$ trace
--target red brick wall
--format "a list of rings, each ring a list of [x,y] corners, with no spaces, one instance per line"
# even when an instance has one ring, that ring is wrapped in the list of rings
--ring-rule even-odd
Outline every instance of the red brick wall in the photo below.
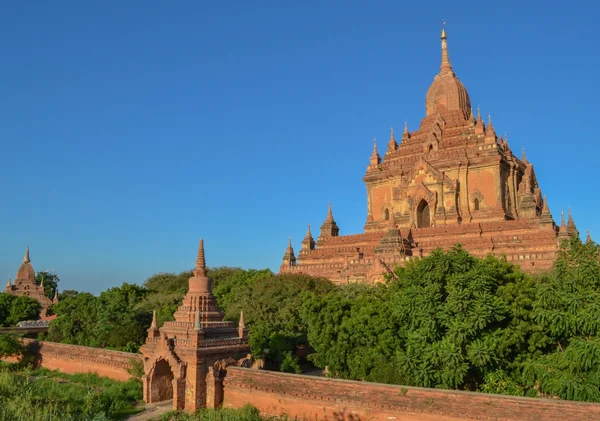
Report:
[[[509,421],[555,421],[567,419],[581,421],[600,420],[600,405],[596,404],[529,398],[522,398],[476,393],[396,386],[295,375],[232,367],[228,367],[224,383],[224,407],[241,407],[248,402],[266,414],[296,416],[300,419],[348,421],[387,420],[418,421],[447,421],[470,420]]]
[[[122,381],[127,381],[131,376],[127,371],[132,365],[132,359],[142,361],[142,355],[102,349],[50,342],[39,341],[28,339],[22,339],[23,343],[34,353],[36,365],[49,369],[57,369],[63,372],[72,374],[77,373],[95,372],[99,375]]]

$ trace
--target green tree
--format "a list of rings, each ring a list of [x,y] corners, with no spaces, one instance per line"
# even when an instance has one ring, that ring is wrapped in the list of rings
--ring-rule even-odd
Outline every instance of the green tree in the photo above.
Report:
[[[0,334],[0,359],[2,359],[13,356],[18,356],[23,354],[24,350],[23,346],[20,340],[16,335],[10,334]]]
[[[147,289],[138,285],[125,283],[121,286],[109,289],[101,293],[98,299],[98,321],[96,330],[100,343],[107,347],[133,352],[137,351],[144,342],[152,317],[151,312],[140,309],[139,305],[147,294]]]
[[[333,375],[349,378],[430,387],[477,389],[488,373],[510,366],[516,356],[528,345],[533,328],[527,318],[534,296],[533,283],[519,268],[494,257],[476,259],[459,246],[448,252],[435,251],[428,257],[411,261],[404,268],[396,267],[394,279],[390,279],[386,285],[344,287],[323,297],[315,297],[305,302],[303,314],[308,323],[308,339],[315,351],[311,358],[319,368],[327,366]]]
[[[292,355],[299,345],[307,345],[307,326],[300,313],[303,301],[311,295],[321,295],[333,290],[334,286],[329,280],[302,275],[282,275],[274,276],[269,270],[257,271],[250,270],[242,274],[237,274],[228,281],[230,285],[221,284],[215,293],[222,303],[228,320],[237,320],[243,309],[245,322],[249,328],[249,338],[252,355],[256,358],[263,358],[276,368],[297,371],[298,359]]]
[[[57,274],[52,273],[47,271],[41,271],[36,273],[35,278],[37,284],[41,285],[43,281],[44,289],[44,295],[51,299],[54,297],[55,292],[58,288],[58,283],[60,279]]]
[[[527,387],[538,390],[543,395],[560,397],[564,399],[581,400],[600,402],[600,324],[600,277],[599,246],[594,243],[583,244],[578,237],[573,237],[562,244],[552,271],[549,275],[541,278],[533,308],[533,318],[541,330],[539,344],[536,350],[528,355],[521,365],[522,382]]]
[[[0,292],[0,326],[13,326],[21,321],[38,319],[41,307],[37,301],[27,296],[17,296]]]
[[[91,346],[101,346],[97,329],[98,321],[98,309],[99,303],[98,298],[89,293],[79,293],[77,295],[66,297],[57,304],[53,306],[57,318],[50,323],[47,339],[51,341],[80,345]]]

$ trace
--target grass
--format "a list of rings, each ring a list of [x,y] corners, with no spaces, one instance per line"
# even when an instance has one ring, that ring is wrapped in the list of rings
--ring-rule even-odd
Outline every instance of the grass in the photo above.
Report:
[[[120,420],[140,410],[135,407],[142,397],[141,383],[136,380],[120,382],[90,374],[80,374],[70,375],[50,370],[25,368],[16,364],[0,363],[0,421],[97,421]]]

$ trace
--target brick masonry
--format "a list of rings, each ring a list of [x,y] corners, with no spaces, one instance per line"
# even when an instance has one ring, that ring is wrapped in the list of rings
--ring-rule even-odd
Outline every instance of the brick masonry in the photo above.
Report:
[[[478,393],[409,387],[314,377],[233,367],[228,367],[223,383],[223,407],[238,408],[250,403],[267,415],[279,415],[283,414],[300,419],[313,420],[357,421],[364,420],[441,421],[476,420],[499,421],[557,421],[566,419],[582,421],[600,420],[600,405],[596,404],[532,398],[524,398]]]
[[[73,345],[27,339],[22,339],[23,343],[34,354],[36,366],[71,374],[92,372],[102,376],[111,378],[115,380],[124,381],[128,380],[131,376],[128,371],[133,365],[134,361],[142,362],[142,355],[117,351]],[[8,362],[16,362],[16,358],[8,358]]]

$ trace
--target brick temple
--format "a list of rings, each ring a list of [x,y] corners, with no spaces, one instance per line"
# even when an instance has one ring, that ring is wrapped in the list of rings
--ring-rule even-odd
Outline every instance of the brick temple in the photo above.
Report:
[[[367,189],[367,216],[364,233],[340,236],[330,204],[326,218],[315,242],[309,226],[297,258],[290,240],[280,268],[280,273],[303,273],[326,277],[335,282],[375,282],[383,280],[383,274],[409,259],[428,255],[436,248],[448,249],[457,243],[462,244],[472,255],[483,257],[488,254],[505,255],[509,262],[517,263],[528,273],[550,268],[555,258],[560,240],[571,235],[579,235],[570,211],[567,224],[563,213],[560,227],[556,225],[536,177],[533,164],[526,158],[524,150],[520,158],[514,155],[506,138],[497,135],[490,116],[484,123],[479,110],[473,111],[467,90],[454,72],[449,58],[446,31],[441,29],[441,66],[425,96],[425,115],[418,129],[411,132],[406,125],[397,140],[393,130],[382,157],[375,141],[363,181]]]
[[[146,342],[141,348],[144,366],[144,375],[142,376],[144,401],[150,403],[173,399],[173,409],[186,411],[192,413],[201,408],[219,406],[222,391],[218,386],[220,381],[218,374],[219,361],[247,356],[249,352],[247,333],[242,313],[237,327],[233,322],[223,320],[224,314],[217,304],[212,292],[212,283],[207,274],[203,239],[200,241],[194,274],[188,281],[188,290],[181,305],[174,314],[175,321],[166,321],[162,327],[158,328],[155,312]]]
[[[9,277],[4,292],[5,293],[18,296],[27,296],[39,302],[41,306],[40,319],[52,319],[57,316],[47,316],[47,309],[53,304],[58,302],[58,291],[54,291],[54,297],[52,300],[45,296],[43,281],[39,286],[35,278],[35,272],[30,259],[29,248],[27,247],[23,261],[17,272],[13,283]]]

